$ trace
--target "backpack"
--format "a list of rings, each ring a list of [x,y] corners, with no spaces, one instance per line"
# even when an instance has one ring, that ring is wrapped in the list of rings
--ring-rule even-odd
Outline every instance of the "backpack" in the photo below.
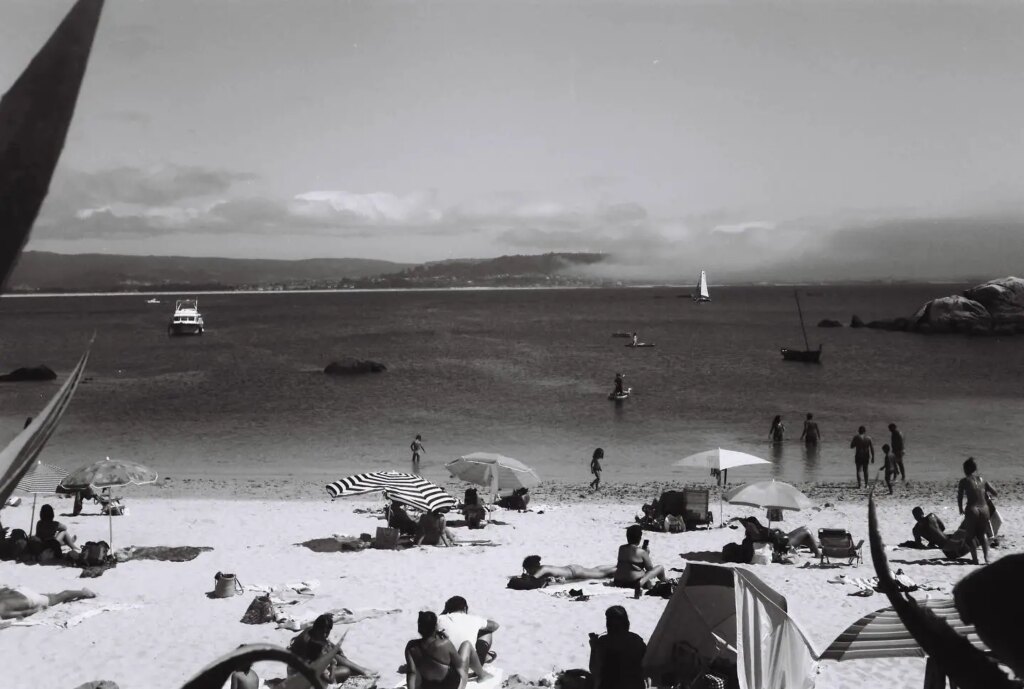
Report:
[[[89,541],[81,548],[81,562],[86,566],[96,566],[103,565],[109,557],[109,545],[104,541],[97,542]]]
[[[544,587],[547,584],[545,580],[526,575],[518,575],[509,579],[507,588],[517,590],[530,590]]]
[[[556,689],[594,689],[594,680],[593,676],[589,671],[581,669],[572,669],[562,672],[558,677],[555,685]]]
[[[274,608],[269,595],[262,595],[254,598],[248,607],[240,621],[246,624],[261,624],[273,621],[275,618]]]

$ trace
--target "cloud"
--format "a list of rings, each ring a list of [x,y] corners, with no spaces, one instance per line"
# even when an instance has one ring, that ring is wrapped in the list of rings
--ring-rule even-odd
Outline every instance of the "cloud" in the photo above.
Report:
[[[753,230],[771,230],[776,227],[776,223],[768,221],[748,221],[739,223],[718,225],[713,228],[713,232],[729,234],[741,234]]]

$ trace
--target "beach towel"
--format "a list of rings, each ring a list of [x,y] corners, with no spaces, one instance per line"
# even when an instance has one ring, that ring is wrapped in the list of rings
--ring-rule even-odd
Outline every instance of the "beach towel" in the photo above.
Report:
[[[10,621],[9,626],[48,626],[65,629],[76,626],[85,620],[105,612],[142,608],[143,604],[124,604],[107,602],[94,599],[86,599],[47,608],[29,617],[23,619]]]
[[[536,590],[553,597],[573,600],[581,598],[585,599],[591,596],[602,596],[617,595],[621,597],[633,597],[635,589],[619,587],[600,581],[574,581],[561,584],[550,585]],[[581,591],[583,595],[572,595],[571,591]]]
[[[828,580],[829,583],[842,584],[848,584],[856,587],[859,590],[849,595],[871,595],[876,592],[881,592],[878,577],[865,578],[861,577],[848,577],[844,573]],[[898,589],[902,592],[912,592],[922,588],[907,575],[900,570],[891,574],[896,583]],[[934,587],[927,590],[938,590],[938,586]]]
[[[298,546],[302,546],[319,553],[352,552],[357,552],[372,546],[372,543],[361,539],[362,538],[333,536],[328,538],[318,538],[295,544]]]
[[[314,595],[314,590],[320,586],[320,582],[314,579],[303,581],[281,584],[251,584],[244,587],[245,592],[270,594],[273,593],[287,593],[291,592],[299,595],[310,596]]]
[[[502,669],[489,665],[486,670],[492,676],[486,680],[481,682],[475,678],[470,678],[466,685],[466,689],[501,689],[504,682],[504,673]],[[395,689],[406,689],[407,685],[404,676],[397,683],[393,685]]]
[[[177,546],[173,547],[161,546],[129,546],[118,551],[114,555],[114,559],[119,562],[125,562],[133,560],[151,560],[177,562],[184,562],[194,560],[201,552],[212,551],[213,547]]]

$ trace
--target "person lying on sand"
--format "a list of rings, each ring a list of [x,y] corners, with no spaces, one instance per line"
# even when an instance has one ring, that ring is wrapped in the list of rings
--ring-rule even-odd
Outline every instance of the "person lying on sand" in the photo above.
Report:
[[[773,530],[763,526],[756,517],[737,517],[730,519],[727,523],[738,522],[743,525],[746,535],[744,543],[766,542],[774,543]],[[804,525],[785,534],[786,541],[789,546],[794,548],[802,546],[809,548],[816,558],[821,556],[820,546],[814,536]],[[783,533],[779,530],[774,530]]]
[[[63,546],[67,546],[71,551],[77,553],[79,549],[76,544],[76,537],[69,533],[66,526],[55,520],[52,506],[48,504],[44,504],[41,508],[39,514],[40,518],[37,523],[36,528],[36,536],[43,541],[54,540]]]
[[[407,689],[464,689],[467,679],[466,664],[450,640],[439,634],[436,614],[430,611],[421,611],[418,617],[417,628],[421,638],[409,641],[405,649]]]
[[[50,593],[40,594],[24,587],[9,588],[0,586],[0,619],[18,619],[30,616],[47,608],[56,605],[86,599],[94,598],[96,594],[88,589],[78,590],[65,590],[58,593]]]
[[[306,663],[311,664],[329,654],[333,656],[330,663],[323,672],[322,678],[328,683],[341,683],[354,676],[377,676],[374,672],[351,661],[344,654],[341,648],[341,643],[344,638],[345,632],[336,644],[332,643],[329,638],[334,622],[330,613],[325,613],[316,618],[312,626],[294,637],[287,648]],[[289,668],[289,676],[295,673],[293,669]]]
[[[600,566],[589,568],[574,564],[563,566],[542,565],[540,555],[530,555],[525,558],[522,566],[526,575],[539,579],[559,578],[567,581],[593,579],[600,579],[612,577],[616,569],[616,565]]]
[[[616,586],[632,588],[638,586],[645,589],[653,587],[653,580],[666,581],[665,571],[663,566],[652,564],[648,552],[640,547],[640,542],[644,532],[640,525],[634,524],[626,529],[627,543],[619,547],[616,568],[613,575],[613,581]]]
[[[914,543],[919,547],[942,548],[947,541],[944,524],[934,513],[930,513],[926,516],[922,508],[918,506],[911,510],[916,522],[913,528]]]

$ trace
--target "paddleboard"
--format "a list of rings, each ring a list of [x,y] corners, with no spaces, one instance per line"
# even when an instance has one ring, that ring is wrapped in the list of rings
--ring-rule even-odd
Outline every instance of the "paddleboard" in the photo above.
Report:
[[[625,389],[622,395],[620,395],[613,392],[609,394],[608,399],[614,401],[621,401],[626,399],[630,396],[631,392],[631,387]]]
[[[638,343],[636,344],[628,343],[624,346],[632,348],[646,348],[655,347],[655,344],[651,343]]]

